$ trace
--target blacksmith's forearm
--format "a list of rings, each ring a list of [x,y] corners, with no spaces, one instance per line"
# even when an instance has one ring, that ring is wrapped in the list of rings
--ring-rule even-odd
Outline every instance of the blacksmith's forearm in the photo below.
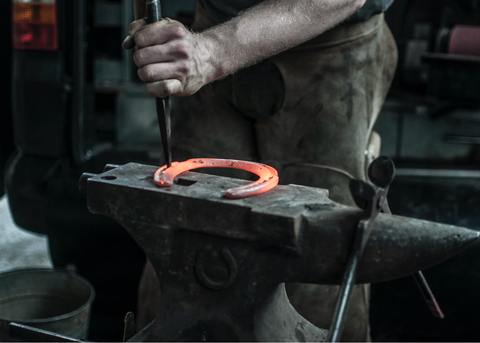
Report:
[[[315,37],[344,20],[363,6],[365,0],[267,0],[224,23],[198,34],[197,38],[203,42],[205,61],[209,66],[210,74],[208,78],[212,81],[225,76],[243,67],[293,47]]]

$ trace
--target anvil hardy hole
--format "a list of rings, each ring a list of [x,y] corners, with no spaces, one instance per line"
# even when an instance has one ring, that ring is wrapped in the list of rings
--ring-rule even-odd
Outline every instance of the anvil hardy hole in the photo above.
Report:
[[[107,180],[112,181],[117,179],[117,177],[115,176],[106,176],[102,177],[103,180]]]
[[[177,184],[183,186],[187,186],[187,187],[192,185],[196,183],[198,181],[194,181],[185,179],[178,178],[175,182]]]

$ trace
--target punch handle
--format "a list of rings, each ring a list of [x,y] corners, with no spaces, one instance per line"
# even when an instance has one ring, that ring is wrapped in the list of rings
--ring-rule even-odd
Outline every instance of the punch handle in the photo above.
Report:
[[[159,0],[150,0],[146,2],[147,12],[147,20],[148,24],[150,24],[161,20],[162,17],[161,12],[161,5]]]

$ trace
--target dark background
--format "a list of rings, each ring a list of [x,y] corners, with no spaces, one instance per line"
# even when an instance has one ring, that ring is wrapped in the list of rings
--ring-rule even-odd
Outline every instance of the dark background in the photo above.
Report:
[[[432,317],[411,277],[384,283],[372,285],[371,320],[373,341],[480,341],[480,333],[477,327],[477,310],[480,306],[480,298],[477,293],[480,282],[480,248],[478,244],[467,251],[425,272],[426,277],[446,316],[443,320]],[[392,212],[396,214],[480,230],[480,184],[476,178],[439,178],[399,176],[394,181],[389,196]],[[416,0],[396,0],[386,16],[399,48],[399,66],[389,99],[405,104],[411,112],[415,112],[417,104],[425,101],[427,86],[415,79],[415,73],[404,69],[404,59],[406,46],[412,35],[412,26],[414,22],[437,21],[439,8],[448,1]],[[8,158],[14,151],[12,120],[11,85],[11,0],[2,1],[0,13],[1,80],[0,85],[0,167],[2,171],[0,194],[4,194],[3,171]],[[385,154],[394,156],[398,167],[458,168],[479,169],[478,146],[472,146],[472,152],[460,158],[429,159],[423,158],[415,160],[398,146]],[[384,113],[379,119],[378,127],[384,141],[384,147],[388,149],[389,137],[395,134],[391,128],[399,123],[400,119],[389,122],[389,113]],[[86,212],[81,199],[76,206],[69,207],[74,196],[51,200],[56,210],[75,214],[80,207]],[[423,139],[436,139],[430,132],[434,126],[450,120],[448,116],[435,121],[425,120]],[[51,240],[51,244],[60,246],[68,239],[69,233],[65,231],[63,235]],[[70,215],[66,215],[58,220],[57,227],[69,226]],[[457,0],[455,4],[467,8],[476,1]],[[81,233],[88,224],[80,221],[75,224]],[[414,113],[401,120],[421,120]],[[403,131],[407,141],[415,142],[418,137],[411,137]],[[113,104],[111,93],[101,95]],[[109,224],[99,221],[98,231]],[[409,143],[411,151],[416,149],[415,143]],[[58,189],[64,189],[64,183],[59,182]],[[115,265],[117,261],[111,259],[110,266]],[[90,234],[85,233],[85,240],[89,240]],[[72,177],[73,185],[79,177]],[[91,169],[98,171],[101,165]],[[112,241],[99,242],[106,245]],[[107,102],[105,113],[109,110]],[[74,184],[71,189],[77,191]],[[85,216],[83,211],[79,217]]]
[[[2,175],[0,182],[0,195],[4,194],[3,171],[4,167],[8,158],[14,150],[12,121],[11,88],[11,55],[12,51],[11,18],[11,1],[2,1],[0,13],[0,32],[3,32],[0,36],[0,45],[1,49],[0,60],[0,139],[0,168]]]

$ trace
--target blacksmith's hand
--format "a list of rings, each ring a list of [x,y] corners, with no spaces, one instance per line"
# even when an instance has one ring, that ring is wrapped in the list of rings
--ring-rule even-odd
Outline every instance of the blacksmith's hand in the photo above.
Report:
[[[123,44],[124,49],[136,48],[134,55],[134,61],[138,68],[138,74],[141,80],[145,82],[147,93],[153,97],[165,97],[169,95],[182,96],[192,95],[204,85],[213,80],[209,77],[212,69],[211,65],[207,62],[210,58],[207,46],[208,41],[200,35],[194,34],[179,22],[165,17],[160,21],[148,25],[145,19],[136,20],[130,26],[128,35]]]
[[[147,25],[145,19],[145,0],[135,0],[135,15],[136,21],[131,24],[129,34],[123,45],[126,49],[138,47],[133,59],[139,68],[138,72],[141,79],[147,83],[147,92],[154,97],[163,97],[170,95],[186,96],[194,93],[204,85],[234,72],[239,69],[280,53],[316,37],[344,20],[357,11],[365,4],[365,0],[264,0],[223,24],[215,26],[198,34],[193,34],[177,21],[166,19]]]

